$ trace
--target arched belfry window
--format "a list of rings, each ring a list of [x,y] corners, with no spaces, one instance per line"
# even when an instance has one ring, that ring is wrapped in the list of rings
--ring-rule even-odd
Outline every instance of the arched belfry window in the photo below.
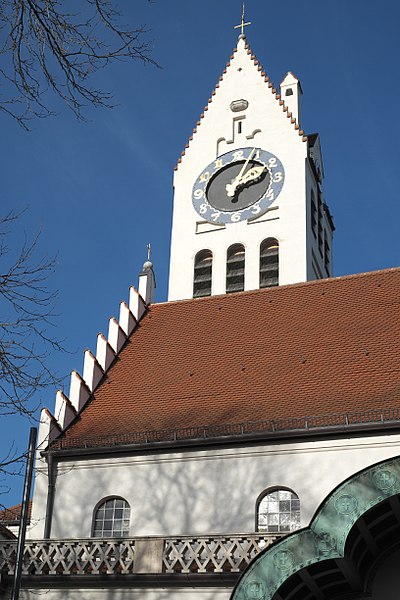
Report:
[[[120,497],[110,497],[101,501],[94,510],[93,521],[93,537],[125,537],[129,536],[130,520],[130,507],[127,501]]]
[[[212,268],[213,256],[211,250],[202,250],[196,254],[194,264],[193,296],[195,298],[211,295],[212,277]]]
[[[275,286],[279,285],[279,244],[277,240],[273,238],[268,238],[261,243],[260,250],[260,288]]]
[[[297,495],[293,491],[286,489],[275,489],[264,492],[259,498],[257,504],[257,531],[272,533],[287,533],[296,530],[300,527],[300,501]]]
[[[245,247],[241,244],[235,244],[228,249],[227,254],[226,286],[226,293],[242,291],[244,290],[245,264]]]

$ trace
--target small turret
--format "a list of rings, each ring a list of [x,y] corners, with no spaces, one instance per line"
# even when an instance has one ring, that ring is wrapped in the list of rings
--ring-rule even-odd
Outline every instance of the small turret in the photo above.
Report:
[[[290,71],[286,75],[280,85],[281,97],[288,109],[292,114],[293,118],[296,119],[297,123],[300,124],[301,114],[300,98],[302,94],[302,90],[300,82],[296,76]]]

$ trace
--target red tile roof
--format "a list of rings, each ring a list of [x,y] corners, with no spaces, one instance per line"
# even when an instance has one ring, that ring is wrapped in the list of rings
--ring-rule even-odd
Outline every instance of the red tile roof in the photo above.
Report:
[[[400,407],[400,268],[221,296],[152,305],[82,412],[63,435],[72,442],[90,436],[122,434],[150,430],[179,428],[313,415],[393,408]]]
[[[18,524],[21,518],[22,504],[20,504],[9,508],[5,508],[2,510],[0,510],[0,523],[14,524]],[[30,500],[28,506],[28,520],[31,516],[32,506],[32,500]]]

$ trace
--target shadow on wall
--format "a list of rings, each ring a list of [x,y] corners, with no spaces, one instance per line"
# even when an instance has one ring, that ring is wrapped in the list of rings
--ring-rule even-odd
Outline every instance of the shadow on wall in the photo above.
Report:
[[[129,457],[102,458],[98,457],[73,463],[61,463],[57,477],[51,538],[90,538],[92,530],[93,510],[101,499],[111,496],[118,496],[126,499],[131,508],[130,536],[165,536],[219,533],[250,533],[256,530],[256,500],[263,491],[272,487],[285,487],[291,489],[299,496],[303,516],[302,525],[307,524],[318,504],[331,488],[331,481],[321,482],[320,471],[316,464],[315,454],[311,452],[294,453],[290,452],[278,452],[276,446],[269,445],[264,452],[250,447],[241,450],[236,448],[222,449],[217,447],[208,451],[148,454]]]

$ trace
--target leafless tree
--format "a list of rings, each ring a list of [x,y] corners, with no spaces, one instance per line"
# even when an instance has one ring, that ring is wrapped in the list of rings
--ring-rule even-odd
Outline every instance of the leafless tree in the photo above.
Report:
[[[150,55],[151,45],[146,38],[147,31],[144,26],[133,29],[122,25],[122,16],[115,5],[115,0],[82,0],[78,2],[70,0],[0,0],[0,82],[2,78],[0,101],[0,110],[17,120],[27,130],[29,120],[34,117],[44,117],[55,113],[49,106],[48,92],[53,92],[63,100],[79,119],[84,119],[83,109],[86,105],[112,107],[112,97],[110,93],[91,85],[90,81],[96,72],[117,60],[125,60],[156,64]]]
[[[38,235],[30,240],[25,238],[17,253],[8,244],[8,240],[15,242],[16,235],[15,228],[20,215],[12,211],[0,220],[0,415],[20,414],[31,417],[38,407],[32,405],[32,397],[48,386],[59,383],[58,379],[49,366],[48,355],[55,350],[62,350],[62,343],[49,333],[53,325],[54,309],[56,294],[48,289],[47,282],[48,278],[54,270],[56,260],[44,258],[38,260],[35,254],[38,243]]]

